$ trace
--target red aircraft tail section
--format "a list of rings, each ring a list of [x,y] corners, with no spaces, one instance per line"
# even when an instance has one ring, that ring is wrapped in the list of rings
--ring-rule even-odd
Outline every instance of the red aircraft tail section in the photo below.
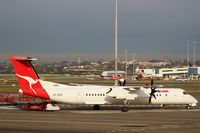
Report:
[[[39,80],[39,77],[35,71],[31,63],[32,60],[36,60],[36,59],[28,57],[10,57],[10,61],[12,61],[13,66],[15,70],[16,75],[19,83],[20,87],[22,90],[24,94],[30,95],[42,98],[49,99],[49,96],[45,90],[42,86]]]
[[[142,79],[143,77],[142,73],[140,71],[138,66],[138,73],[137,71],[138,75],[138,78]]]

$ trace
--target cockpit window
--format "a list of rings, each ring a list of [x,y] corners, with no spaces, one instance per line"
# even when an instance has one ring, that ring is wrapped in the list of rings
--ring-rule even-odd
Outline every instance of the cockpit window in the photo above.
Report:
[[[184,91],[183,94],[188,94],[188,93]]]

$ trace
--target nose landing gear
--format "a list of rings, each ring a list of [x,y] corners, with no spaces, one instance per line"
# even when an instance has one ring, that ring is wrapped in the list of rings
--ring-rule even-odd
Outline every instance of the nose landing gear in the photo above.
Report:
[[[124,112],[128,112],[129,108],[126,106],[131,102],[128,100],[124,100],[124,106],[123,106],[121,111]]]

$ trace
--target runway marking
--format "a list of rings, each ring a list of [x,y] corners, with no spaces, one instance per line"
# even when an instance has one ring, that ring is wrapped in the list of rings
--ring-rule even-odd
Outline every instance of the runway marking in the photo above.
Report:
[[[14,106],[0,106],[0,109],[16,109],[14,110],[19,109]]]
[[[28,120],[0,120],[0,122],[13,122],[28,123],[45,123],[60,124],[81,124],[79,123],[83,124],[94,125],[100,125],[98,124],[105,125],[119,125],[124,126],[128,124],[127,122],[126,124],[120,123],[113,123],[115,122],[110,123],[106,122],[108,123],[102,122],[93,122],[95,121],[91,122],[87,122],[81,121],[83,122],[68,121],[62,121],[64,122],[58,121],[43,121],[39,120],[41,121],[37,121],[31,120],[32,121]],[[132,125],[139,126],[149,126],[146,124],[134,124]]]
[[[4,131],[0,131],[0,133],[10,133],[12,131],[6,130],[2,130]],[[13,131],[16,133],[31,133],[33,132],[29,132],[17,131]]]
[[[163,109],[165,110],[161,109],[163,110],[158,109],[154,110],[148,109],[144,110],[131,110],[128,112],[125,113],[135,113],[150,112],[180,112],[178,111],[183,112],[189,112],[194,111],[192,112],[200,111],[199,109],[193,109],[189,110],[185,109]],[[112,113],[124,113],[119,110],[101,110],[97,111],[91,110],[67,110],[68,112],[73,113],[80,113],[85,114],[83,113],[88,114],[93,114],[97,113],[95,114]],[[62,109],[61,111],[63,111]]]
[[[0,122],[5,122],[3,123],[7,122],[24,123],[46,123],[51,124],[49,123],[54,124],[77,124],[94,125],[108,125],[123,126],[124,128],[130,123],[118,123],[114,122],[110,123],[106,122],[85,122],[81,121],[83,122],[67,121],[44,121],[38,120],[40,121],[30,120],[7,120],[3,119],[5,120],[0,120]],[[141,131],[145,129],[146,130],[164,129],[165,128],[178,128],[184,125],[184,128],[190,127],[190,128],[194,127],[198,127],[196,126],[200,124],[198,123],[179,123],[169,124],[171,125],[167,124],[138,124],[136,123],[131,125],[132,129],[129,131]],[[120,132],[125,130],[118,130],[115,132]]]
[[[180,124],[177,124],[173,125],[153,125],[145,127],[140,128],[136,128],[128,130],[127,129],[125,130],[117,130],[113,132],[121,132],[119,133],[124,132],[135,132],[139,131],[140,132],[146,130],[154,130],[159,129],[157,130],[161,129],[165,129],[165,128],[169,129],[179,128],[183,126],[184,125],[184,128],[192,128],[197,126],[193,125],[194,126],[189,125]],[[113,133],[111,132],[113,131],[109,132],[107,133]],[[166,127],[164,128],[162,127]]]
[[[33,116],[37,116],[44,115],[48,117],[48,116],[57,116],[56,114],[58,113],[56,112],[36,112],[36,111],[32,113],[28,112],[24,112],[26,113],[23,112],[23,115],[21,113],[19,117],[21,116],[29,116],[29,115]],[[61,111],[61,114],[58,115],[61,116],[63,112],[64,113],[68,113],[68,112],[76,114],[76,113],[85,114],[83,113],[92,114],[100,114],[98,115],[102,114],[102,112],[101,111],[95,112],[97,111],[85,111],[87,112],[83,111]],[[169,120],[183,120],[187,121],[190,120],[188,121],[194,120],[198,120],[199,122],[199,118],[198,117],[192,118],[184,118],[180,117],[182,118],[165,117],[162,119]],[[0,114],[0,118],[8,118],[5,116],[10,115],[8,116],[12,115],[16,115],[16,112],[1,112]],[[126,114],[135,113],[135,111],[132,111],[124,114],[120,112],[118,113],[118,111],[103,111],[103,114],[104,113],[108,113],[106,114],[112,113],[126,115],[124,116],[127,117]],[[155,120],[160,120],[160,118],[158,117],[153,117],[153,118],[149,116],[148,119]],[[139,120],[146,119],[146,116],[145,118],[141,118],[140,116]],[[121,116],[115,116],[115,118],[119,118]],[[186,110],[185,112],[190,112]],[[140,113],[142,112],[138,111],[136,111]],[[79,119],[74,119],[77,120],[81,120]],[[107,116],[104,118],[108,118]],[[110,118],[112,119],[112,117],[110,117],[109,118]],[[83,120],[85,120],[84,118]],[[89,118],[88,120],[90,120]],[[1,117],[2,116],[4,117]],[[105,122],[105,119],[104,120]]]
[[[126,127],[143,127],[148,126],[148,124],[144,124],[140,122],[138,123],[134,121],[130,120],[126,120],[126,122],[121,120],[101,120],[85,119],[68,119],[68,121],[50,121],[51,124],[52,123],[69,123],[73,124],[74,123],[91,124],[90,122],[87,122],[92,120],[92,124],[99,124],[106,125],[104,124],[115,125],[120,125]],[[0,119],[0,123],[1,121],[3,122],[3,121],[7,122],[8,121],[13,122],[11,121],[16,122],[14,121],[24,122],[24,121],[26,122],[27,120],[8,120],[10,119],[4,120],[7,118],[3,117],[3,118],[1,117],[0,117],[1,118],[3,119],[1,120]],[[155,121],[156,120],[161,120],[159,119],[148,118],[152,120],[145,120],[147,123],[147,121],[151,123],[154,123],[154,125],[160,124]],[[164,119],[167,120],[179,120],[184,121],[182,120],[187,121],[195,121],[198,119]],[[172,124],[182,124],[182,122],[171,122],[173,121],[170,122]],[[163,124],[166,123],[165,125],[169,124],[169,123],[169,122],[166,122],[162,121]],[[49,122],[49,121],[42,121],[42,123]],[[37,121],[33,120],[35,123],[39,121]],[[188,123],[183,123],[186,124]],[[123,125],[122,123],[123,121]],[[199,123],[198,121],[197,123]]]

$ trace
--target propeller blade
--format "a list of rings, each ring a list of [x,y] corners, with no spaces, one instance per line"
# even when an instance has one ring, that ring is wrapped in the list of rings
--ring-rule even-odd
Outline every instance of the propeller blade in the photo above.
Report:
[[[155,87],[154,89],[153,87],[153,79],[151,79],[151,91],[149,99],[149,103],[151,103],[152,95],[156,100],[156,97],[154,93],[157,92]]]
[[[149,103],[151,103],[151,95],[149,98]]]
[[[156,98],[155,94],[152,94],[152,95],[156,100]]]
[[[151,81],[151,86],[153,86],[154,82],[152,78]]]
[[[156,91],[155,89],[157,88],[153,88],[152,91],[153,95]]]

